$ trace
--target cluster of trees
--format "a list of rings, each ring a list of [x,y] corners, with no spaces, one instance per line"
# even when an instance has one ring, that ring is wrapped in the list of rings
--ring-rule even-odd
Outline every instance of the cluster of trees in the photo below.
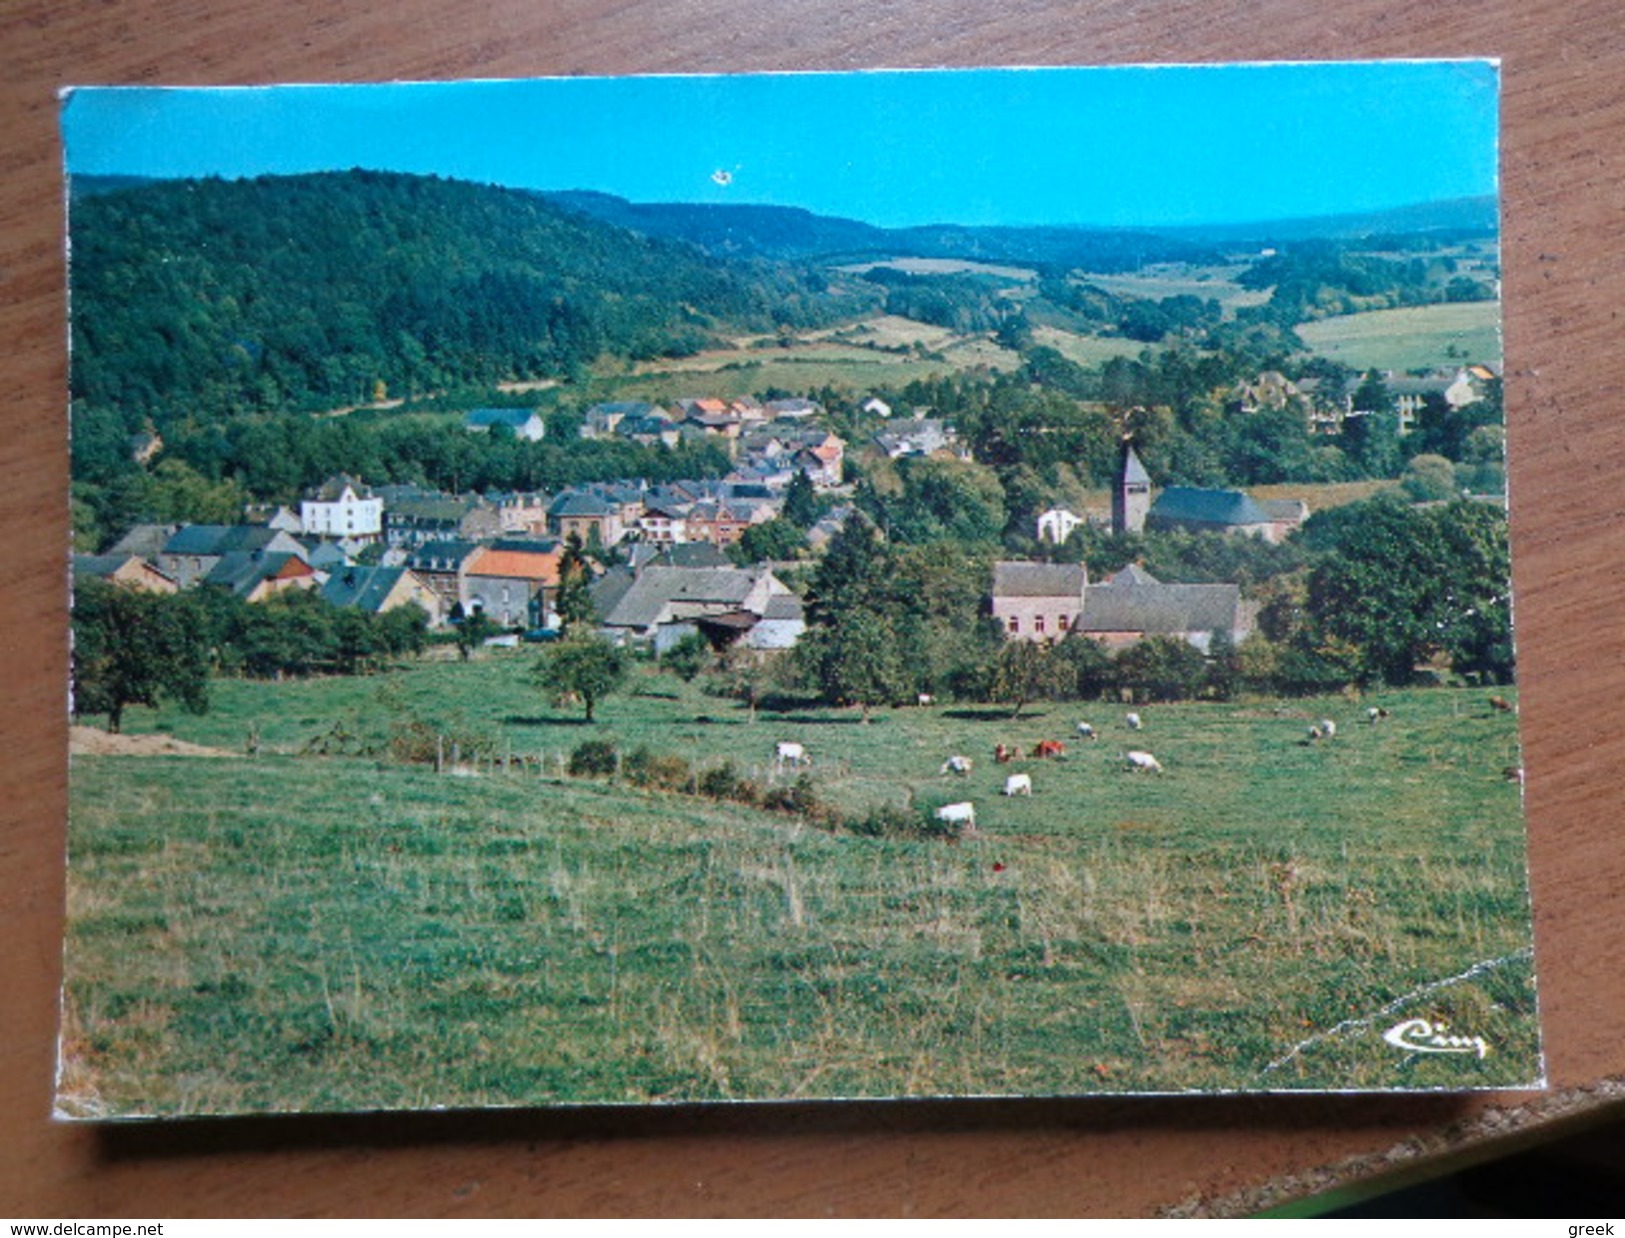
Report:
[[[573,435],[580,418],[565,413],[556,419],[569,434],[532,443],[501,429],[476,436],[450,420],[362,410],[343,417],[317,418],[295,413],[240,418],[223,424],[182,423],[165,432],[163,455],[150,471],[131,458],[120,412],[80,405],[74,410],[73,473],[81,547],[91,550],[138,521],[231,522],[240,519],[245,500],[288,502],[340,471],[373,483],[412,482],[453,492],[557,489],[598,481],[641,476],[655,482],[722,476],[732,466],[725,450],[713,443],[645,446],[623,440],[581,440]]]
[[[1090,699],[1116,691],[1161,700],[1255,692],[1290,695],[1413,682],[1421,666],[1444,665],[1456,673],[1501,683],[1514,676],[1508,591],[1510,565],[1504,512],[1492,505],[1460,501],[1422,509],[1389,495],[1312,516],[1297,544],[1280,547],[1215,535],[1180,535],[1103,545],[1099,564],[1149,546],[1178,557],[1159,567],[1171,580],[1242,576],[1254,571],[1247,590],[1258,610],[1258,630],[1238,647],[1218,633],[1205,654],[1183,640],[1151,637],[1112,655],[1090,638],[1074,635],[1054,644],[1005,640],[984,607],[991,558],[942,541],[913,546],[888,541],[867,521],[855,520],[836,538],[812,577],[807,601],[808,627],[792,658],[796,684],[832,704],[877,705],[910,701],[920,692],[1021,706],[1038,699]],[[1207,572],[1182,568],[1206,560]]]
[[[1369,251],[1365,246],[1315,238],[1257,260],[1236,278],[1238,283],[1249,289],[1272,291],[1266,305],[1238,311],[1238,316],[1269,320],[1288,326],[1315,318],[1377,309],[1445,302],[1492,300],[1496,294],[1493,281],[1461,273],[1454,259],[1417,255],[1398,257]]]
[[[229,674],[271,679],[291,675],[365,673],[388,661],[419,653],[427,643],[427,616],[418,606],[405,606],[380,615],[330,605],[314,592],[298,590],[283,592],[262,603],[248,604],[228,591],[206,586],[173,595],[141,592],[90,579],[76,585],[72,612],[74,711],[79,716],[107,716],[110,730],[119,731],[125,709],[135,704],[154,707],[169,701],[195,713],[207,711],[209,676]]]
[[[426,177],[353,171],[226,182],[217,179],[153,183],[76,196],[72,206],[73,394],[89,405],[121,410],[131,433],[148,417],[167,435],[170,423],[206,409],[211,418],[290,408],[324,408],[373,400],[381,387],[397,396],[474,383],[579,375],[600,356],[639,357],[692,352],[724,332],[827,325],[879,300],[873,288],[832,289],[828,279],[782,263],[715,260],[688,244],[652,239],[557,207],[535,194]]]

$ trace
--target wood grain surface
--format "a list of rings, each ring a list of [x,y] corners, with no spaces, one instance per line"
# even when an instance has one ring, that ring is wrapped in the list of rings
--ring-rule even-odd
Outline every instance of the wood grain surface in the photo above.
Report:
[[[1625,862],[1620,794],[1625,684],[1625,523],[1621,225],[1625,220],[1625,26],[1616,1],[1570,4],[1342,1],[907,0],[889,5],[820,0],[734,4],[716,0],[495,0],[477,5],[408,0],[6,0],[0,7],[0,381],[5,421],[0,456],[0,650],[7,693],[0,731],[0,1211],[18,1217],[269,1215],[1121,1215],[1238,1210],[1327,1184],[1492,1148],[1511,1131],[1533,1132],[1617,1094],[1625,1069]],[[1468,55],[1503,58],[1504,298],[1516,594],[1539,980],[1552,1093],[1405,1097],[1270,1097],[703,1107],[199,1121],[96,1129],[50,1122],[62,903],[65,794],[66,374],[57,88],[69,84],[375,80],[551,74]]]

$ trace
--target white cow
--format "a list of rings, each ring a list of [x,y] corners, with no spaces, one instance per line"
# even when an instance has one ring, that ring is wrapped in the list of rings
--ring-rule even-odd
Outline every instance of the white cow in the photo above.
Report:
[[[1336,733],[1336,725],[1334,721],[1329,719],[1322,719],[1319,724],[1319,728],[1324,738],[1329,739],[1333,738]]]
[[[946,824],[958,826],[963,833],[976,833],[976,827],[974,806],[973,802],[960,802],[942,806],[935,811],[935,819]]]
[[[1023,773],[1007,776],[1003,793],[1006,797],[1020,795],[1031,796],[1033,790],[1030,775]]]
[[[927,693],[920,693],[917,697],[917,704],[921,707],[928,707],[934,705],[934,695]]]
[[[1126,715],[1125,722],[1129,729],[1134,730],[1138,730],[1142,728],[1142,718],[1135,712],[1131,712]]]
[[[1077,732],[1080,738],[1088,739],[1092,740],[1097,738],[1095,730],[1089,722],[1079,722],[1077,725]]]
[[[804,764],[811,765],[810,759],[801,743],[781,741],[776,744],[775,763],[781,766],[787,763],[799,766]]]
[[[952,755],[941,767],[941,774],[945,775],[950,773],[962,775],[967,775],[972,772],[973,764],[971,758],[961,755]]]
[[[1125,753],[1131,770],[1141,770],[1152,771],[1160,774],[1164,771],[1163,767],[1154,755],[1148,752],[1136,750]]]

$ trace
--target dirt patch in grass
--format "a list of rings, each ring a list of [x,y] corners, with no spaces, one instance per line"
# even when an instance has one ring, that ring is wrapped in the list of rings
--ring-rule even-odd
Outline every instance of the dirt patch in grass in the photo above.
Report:
[[[194,744],[161,734],[134,734],[112,733],[93,727],[75,725],[70,727],[70,753],[74,755],[118,756],[174,756],[231,757],[239,755],[227,750]]]

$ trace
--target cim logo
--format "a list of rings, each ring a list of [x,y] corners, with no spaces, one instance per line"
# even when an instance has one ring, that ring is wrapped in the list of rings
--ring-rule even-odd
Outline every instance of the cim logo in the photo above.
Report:
[[[1460,1054],[1474,1054],[1482,1060],[1488,1053],[1488,1045],[1482,1037],[1450,1035],[1447,1023],[1442,1020],[1432,1021],[1425,1018],[1413,1018],[1395,1025],[1383,1033],[1383,1039],[1392,1046],[1407,1051],[1429,1053]]]

